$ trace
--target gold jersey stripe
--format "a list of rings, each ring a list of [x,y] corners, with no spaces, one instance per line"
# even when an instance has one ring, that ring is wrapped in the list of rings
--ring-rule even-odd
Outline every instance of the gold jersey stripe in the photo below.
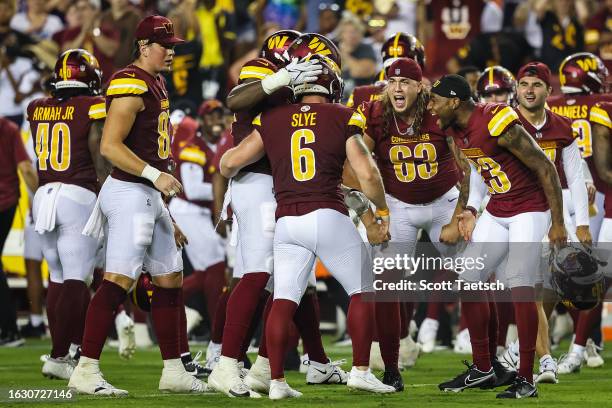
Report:
[[[88,114],[91,119],[101,119],[106,117],[106,114],[105,103],[100,103],[98,104],[92,105],[89,110]]]
[[[354,105],[354,93],[351,93],[348,100],[346,104],[347,107],[353,107]]]
[[[262,126],[261,121],[261,114],[259,114],[252,120],[252,124],[258,126]]]
[[[597,106],[593,106],[591,109],[589,119],[591,122],[599,124],[607,127],[612,129],[612,122],[606,110],[603,109]]]
[[[240,75],[239,76],[239,80],[250,79],[254,78],[255,79],[260,79],[260,80],[266,77],[267,75],[268,74],[264,74],[255,72],[247,71],[249,72],[241,71]]]
[[[146,82],[142,80],[134,78],[118,78],[120,79],[115,79],[110,82],[107,92],[107,95],[130,94],[135,94],[139,95],[144,93],[148,91],[148,88]]]
[[[179,159],[183,161],[191,162],[203,166],[206,162],[206,156],[204,152],[197,148],[184,148],[179,155]]]
[[[507,128],[510,123],[514,121],[519,119],[517,114],[511,107],[507,106],[501,110],[489,121],[488,125],[488,129],[491,136],[496,137],[502,134]]]
[[[365,129],[366,121],[365,117],[362,112],[360,107],[359,109],[358,107],[357,111],[354,112],[349,120],[348,125],[351,126],[356,126],[363,130]]]

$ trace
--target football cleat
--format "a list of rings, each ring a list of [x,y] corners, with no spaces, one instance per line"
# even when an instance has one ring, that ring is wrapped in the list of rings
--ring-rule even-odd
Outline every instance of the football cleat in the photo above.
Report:
[[[334,341],[333,346],[336,347],[351,347],[352,345],[352,341],[349,335],[345,332],[344,332],[339,338]]]
[[[225,394],[230,397],[255,398],[260,398],[259,394],[251,390],[243,381],[240,376],[240,373],[237,361],[234,359],[223,356],[220,357],[219,362],[213,370],[208,378],[209,385],[214,389]]]
[[[486,389],[507,386],[513,383],[517,375],[516,371],[508,370],[505,366],[501,364],[497,358],[492,359],[492,366],[495,373],[496,379],[494,383],[485,384],[480,388]]]
[[[136,346],[134,330],[134,321],[122,310],[115,318],[115,325],[118,337],[118,352],[120,357],[127,360],[131,359],[135,352]]]
[[[268,358],[258,355],[255,361],[244,380],[245,384],[254,391],[262,393],[268,394],[270,390],[271,372]]]
[[[180,357],[186,372],[195,377],[199,379],[206,378],[210,373],[210,371],[200,364],[200,358],[202,355],[202,351],[198,351],[193,359],[190,352]]]
[[[385,371],[383,377],[383,381],[382,379],[383,384],[391,386],[398,392],[404,391],[404,386],[403,379],[401,375],[398,371]]]
[[[239,361],[241,362],[238,362],[239,375],[242,380],[248,375],[249,369],[245,368],[245,362],[243,361]]]
[[[517,342],[514,342],[509,345],[507,349],[502,355],[499,359],[499,362],[508,370],[513,371],[517,371],[519,367],[520,358],[519,351],[519,347]]]
[[[604,365],[604,361],[598,351],[603,350],[595,344],[593,340],[589,338],[586,344],[584,353],[586,362],[588,367],[592,368],[596,368],[600,367]]]
[[[205,368],[211,373],[218,363],[221,356],[221,349],[222,345],[218,343],[215,343],[211,341],[208,345],[206,352],[206,359]]]
[[[329,361],[325,364],[313,361],[304,362],[308,367],[306,376],[307,384],[346,384],[348,379],[348,375],[340,366],[346,362],[345,360],[333,361]]]
[[[81,357],[80,362],[74,370],[71,376],[68,384],[68,388],[78,393],[99,396],[127,396],[129,393],[125,390],[119,389],[113,386],[104,379],[102,374],[99,369],[98,361],[86,358],[87,357]]]
[[[202,317],[198,311],[189,307],[185,306],[185,311],[187,326],[187,331],[188,335],[195,327],[197,327],[202,320]]]
[[[534,376],[534,383],[549,383],[554,384],[558,383],[557,372],[558,369],[556,361],[550,356],[548,355],[540,358],[540,365],[538,374]]]
[[[163,392],[182,393],[204,393],[212,391],[206,383],[196,378],[185,370],[181,362],[174,366],[167,366],[163,368],[161,377],[159,381],[159,390]]]
[[[43,322],[38,325],[33,325],[30,320],[28,323],[20,328],[20,333],[22,337],[27,338],[43,338],[46,334],[46,328]]]
[[[3,334],[0,338],[0,347],[5,347],[10,348],[15,347],[19,347],[25,344],[25,339],[17,332],[10,332]]]
[[[393,386],[387,385],[382,382],[373,375],[370,369],[365,371],[359,370],[355,367],[353,367],[349,375],[347,382],[347,386],[352,389],[361,390],[376,393],[392,393],[397,391]]]
[[[459,392],[469,388],[478,388],[483,386],[488,383],[496,383],[495,370],[492,368],[485,372],[478,370],[475,364],[470,364],[465,359],[463,362],[468,368],[468,369],[453,379],[449,381],[442,383],[438,386],[441,391],[445,391]]]
[[[438,331],[439,323],[438,321],[430,318],[425,318],[421,324],[418,334],[417,338],[417,342],[422,346],[421,348],[424,353],[430,353],[434,351],[436,343],[437,331]]]
[[[44,363],[42,369],[42,374],[46,377],[52,379],[56,379],[69,380],[74,370],[75,365],[74,360],[73,361],[68,354],[67,356],[58,358],[53,358],[49,357]]]
[[[467,328],[459,332],[456,337],[454,344],[454,352],[460,354],[472,354],[472,350],[469,333]]]
[[[369,367],[373,370],[377,370],[384,371],[385,367],[380,350],[379,342],[372,341],[371,345],[370,356],[370,362]]]
[[[44,355],[40,355],[39,359],[42,363],[46,362],[50,357],[50,354],[42,354]]]
[[[270,385],[269,399],[276,400],[288,398],[298,398],[302,396],[302,393],[293,389],[289,386],[287,382],[283,381],[273,380]]]
[[[582,356],[575,352],[571,352],[564,355],[559,359],[558,370],[558,374],[562,374],[579,373],[582,363]]]
[[[308,354],[304,354],[300,356],[300,363],[299,372],[302,374],[307,374],[308,372],[308,363],[309,361]]]
[[[410,335],[400,340],[399,359],[400,365],[404,368],[414,367],[419,356],[421,350],[421,346],[413,340]]]
[[[135,342],[136,348],[145,349],[153,346],[153,342],[150,336],[147,324],[145,323],[138,323],[134,322],[134,332]]]
[[[498,394],[497,394],[496,398],[505,399],[533,398],[538,397],[538,393],[537,389],[535,385],[530,383],[524,378],[520,376],[517,376],[513,384],[504,391]]]

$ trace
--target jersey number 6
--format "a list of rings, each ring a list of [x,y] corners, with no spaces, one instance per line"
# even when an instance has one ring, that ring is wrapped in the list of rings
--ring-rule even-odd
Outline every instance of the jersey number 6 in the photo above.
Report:
[[[310,144],[315,142],[315,135],[313,131],[309,129],[300,129],[293,132],[291,136],[291,152],[292,172],[294,179],[301,182],[311,180],[315,175],[315,157],[313,149],[301,146],[304,145]]]

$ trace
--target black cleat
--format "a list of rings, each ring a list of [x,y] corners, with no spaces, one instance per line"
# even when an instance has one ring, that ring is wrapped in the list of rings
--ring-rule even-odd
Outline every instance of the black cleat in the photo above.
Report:
[[[511,371],[507,369],[495,358],[492,361],[492,366],[495,373],[496,379],[495,383],[490,382],[481,386],[482,389],[490,389],[499,387],[506,386],[513,384],[515,379],[517,375],[517,371]]]
[[[467,388],[477,388],[486,383],[496,381],[495,373],[492,367],[488,372],[479,371],[474,363],[470,365],[468,361],[464,360],[463,362],[468,368],[466,371],[456,377],[452,380],[442,383],[438,386],[441,391],[445,391],[460,392]]]
[[[27,338],[43,338],[46,334],[46,329],[44,323],[42,323],[35,327],[30,321],[28,323],[20,328],[20,333],[22,337]]]
[[[396,392],[400,392],[404,391],[404,386],[403,379],[401,375],[397,370],[396,372],[390,371],[385,371],[383,377],[382,382],[386,385],[391,386],[395,388]]]
[[[187,373],[188,373],[196,378],[201,379],[208,377],[211,371],[203,366],[199,363],[199,358],[202,354],[201,351],[196,354],[195,360],[191,357],[191,353],[181,356],[181,360]]]
[[[498,394],[497,394],[496,398],[505,399],[516,399],[533,397],[534,398],[538,397],[537,389],[535,385],[530,383],[523,377],[517,376],[513,384],[504,391]]]
[[[17,347],[21,346],[25,344],[25,340],[19,333],[15,331],[15,332],[12,331],[10,332],[3,333],[2,337],[0,337],[0,347],[6,347],[8,348],[13,347]]]

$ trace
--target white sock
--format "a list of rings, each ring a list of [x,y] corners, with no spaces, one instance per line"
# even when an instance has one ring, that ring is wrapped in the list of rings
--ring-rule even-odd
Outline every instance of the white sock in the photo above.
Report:
[[[572,353],[576,353],[582,357],[582,355],[585,349],[585,346],[577,345],[575,342],[572,346],[571,351]]]
[[[69,349],[69,354],[72,356],[74,356],[78,350],[79,346],[79,345],[72,343],[71,342]]]
[[[43,316],[39,314],[30,314],[30,321],[32,326],[38,326],[42,324],[43,324]]]
[[[176,358],[178,359],[173,359],[163,360],[164,365],[164,369],[169,369],[184,370],[184,367],[180,358]]]
[[[99,369],[99,360],[93,359],[84,356],[80,356],[79,362],[78,366],[79,366],[90,371],[98,371]]]
[[[227,366],[225,365],[230,366],[237,367],[238,362],[237,359],[232,358],[228,357],[222,355],[219,359],[219,361],[218,363],[220,367]]]
[[[278,386],[283,387],[283,388],[288,387],[288,383],[286,381],[280,380],[273,380],[275,379],[271,380],[271,384],[270,385],[274,384]]]
[[[365,377],[370,371],[370,369],[369,368],[365,370],[359,370],[357,367],[353,366],[351,370],[350,375],[353,376]]]
[[[514,354],[519,354],[519,344],[518,340],[516,341],[515,341],[509,345],[509,350]]]

